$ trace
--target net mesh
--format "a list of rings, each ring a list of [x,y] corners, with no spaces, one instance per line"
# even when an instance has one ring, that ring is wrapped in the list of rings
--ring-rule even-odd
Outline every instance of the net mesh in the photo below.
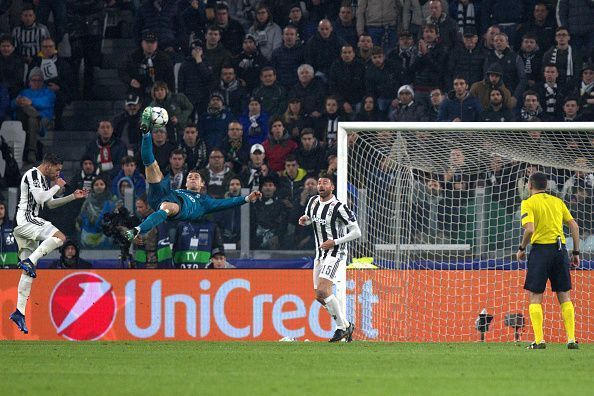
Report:
[[[497,341],[532,340],[526,293],[523,289],[525,263],[518,263],[514,258],[521,235],[519,207],[522,199],[528,198],[527,181],[531,172],[542,171],[549,176],[548,191],[564,200],[581,228],[582,269],[572,272],[572,298],[576,307],[576,326],[578,340],[594,342],[594,303],[590,304],[594,290],[594,271],[589,271],[594,242],[592,222],[594,133],[564,131],[559,132],[513,131],[433,132],[380,130],[374,131],[348,131],[347,180],[348,202],[357,214],[364,236],[349,248],[353,258],[372,257],[377,270],[349,271],[349,290],[356,297],[346,306],[349,315],[361,323],[360,329],[362,338],[390,341],[467,341],[483,339]],[[566,342],[566,338],[559,306],[548,286],[543,305],[546,341]],[[567,249],[572,250],[572,241],[566,228]],[[488,316],[493,316],[487,329],[484,325]]]

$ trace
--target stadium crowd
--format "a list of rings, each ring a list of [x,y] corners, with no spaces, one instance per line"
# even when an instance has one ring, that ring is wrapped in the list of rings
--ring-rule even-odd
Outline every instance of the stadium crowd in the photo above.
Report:
[[[594,0],[352,0],[257,1],[167,0],[38,0],[2,9],[0,48],[0,118],[21,121],[27,137],[24,159],[31,166],[37,161],[38,139],[51,129],[62,130],[62,112],[72,100],[93,100],[94,68],[100,61],[104,11],[109,7],[134,12],[133,35],[138,47],[122,60],[117,73],[127,89],[123,110],[117,114],[106,114],[98,125],[96,140],[89,142],[79,168],[65,191],[88,188],[91,195],[74,210],[75,204],[46,218],[73,219],[71,226],[60,227],[84,249],[113,247],[113,242],[103,234],[102,218],[122,205],[126,189],[132,189],[135,200],[133,215],[141,219],[152,213],[146,201],[146,185],[139,153],[141,112],[147,105],[166,108],[171,119],[166,127],[152,132],[155,157],[175,188],[184,188],[187,170],[199,168],[209,195],[219,197],[238,195],[242,188],[262,191],[263,199],[251,206],[251,249],[313,249],[313,238],[307,229],[296,224],[310,196],[315,195],[318,174],[336,175],[336,142],[338,121],[527,121],[594,121]],[[178,264],[204,266],[224,244],[240,242],[240,209],[224,211],[199,224],[177,224],[175,233],[160,227],[137,241],[137,261],[147,266],[168,266],[172,258]],[[72,56],[63,59],[56,48],[68,36]],[[426,183],[447,190],[455,175]],[[592,200],[592,175],[587,175],[584,185],[588,200]],[[205,256],[188,263],[189,251],[205,251]],[[162,242],[169,236],[173,251]],[[571,176],[558,182],[562,190]],[[53,25],[48,28],[49,13],[53,14]],[[84,64],[82,79],[75,78]],[[494,170],[485,182],[498,176]]]

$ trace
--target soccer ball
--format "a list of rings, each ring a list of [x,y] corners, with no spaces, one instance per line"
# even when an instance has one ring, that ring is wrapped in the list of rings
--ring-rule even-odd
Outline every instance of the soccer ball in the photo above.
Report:
[[[167,123],[169,118],[168,115],[167,111],[163,108],[158,107],[154,107],[152,108],[151,119],[151,123],[153,127],[157,129],[160,128],[164,127]]]

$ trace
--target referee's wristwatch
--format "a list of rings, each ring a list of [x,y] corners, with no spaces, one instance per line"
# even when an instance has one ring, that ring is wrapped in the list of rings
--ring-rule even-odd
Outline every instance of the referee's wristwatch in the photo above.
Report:
[[[518,249],[520,251],[525,251],[526,249],[526,247],[519,246]]]
[[[573,256],[578,256],[580,255],[580,251],[576,250],[573,250],[572,253]]]

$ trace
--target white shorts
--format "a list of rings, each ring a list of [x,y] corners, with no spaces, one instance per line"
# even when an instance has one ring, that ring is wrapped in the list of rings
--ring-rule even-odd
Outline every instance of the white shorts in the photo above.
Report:
[[[328,279],[336,285],[339,283],[343,283],[346,277],[346,258],[342,257],[335,257],[329,256],[324,259],[314,259],[313,277],[314,289],[317,289],[319,278]]]
[[[22,251],[25,250],[32,252],[38,247],[38,241],[42,241],[47,239],[59,231],[51,222],[43,220],[43,225],[37,225],[32,223],[28,223],[21,224],[14,228],[13,233],[19,248],[19,256]]]

